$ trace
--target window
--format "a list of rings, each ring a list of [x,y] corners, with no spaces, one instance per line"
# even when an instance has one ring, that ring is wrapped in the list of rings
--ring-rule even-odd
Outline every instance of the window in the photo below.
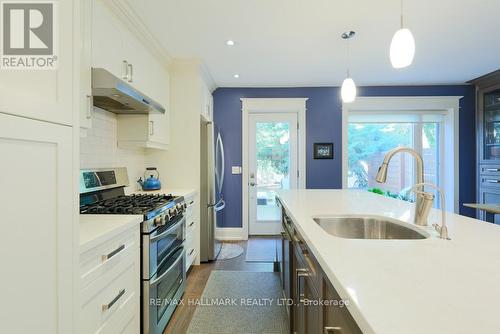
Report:
[[[412,195],[408,193],[411,186],[416,183],[416,171],[414,159],[410,154],[399,154],[393,157],[389,166],[387,182],[383,184],[376,183],[375,178],[379,167],[382,163],[385,155],[389,150],[399,146],[411,147],[422,155],[424,162],[424,181],[441,186],[441,143],[443,115],[438,112],[429,113],[421,112],[404,113],[400,112],[371,112],[367,113],[350,113],[348,123],[348,141],[347,145],[348,155],[347,188],[369,189],[378,188],[384,191],[387,195],[405,200],[412,200]],[[438,200],[435,205],[439,206]]]

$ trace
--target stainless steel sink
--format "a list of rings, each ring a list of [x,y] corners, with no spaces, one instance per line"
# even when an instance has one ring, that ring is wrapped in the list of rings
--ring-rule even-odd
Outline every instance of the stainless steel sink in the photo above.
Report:
[[[428,233],[424,231],[419,231],[418,228],[403,222],[391,218],[376,216],[341,216],[319,217],[313,217],[314,221],[324,230],[330,234],[338,237],[350,239],[394,239],[398,240],[407,239],[424,239],[429,237]]]

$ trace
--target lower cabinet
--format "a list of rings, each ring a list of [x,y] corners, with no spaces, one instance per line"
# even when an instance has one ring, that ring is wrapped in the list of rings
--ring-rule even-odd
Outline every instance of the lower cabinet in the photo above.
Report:
[[[292,246],[288,257],[283,251],[283,264],[289,263],[288,268],[282,268],[282,274],[289,270],[291,274],[291,298],[293,302],[292,310],[289,315],[291,333],[298,334],[355,334],[362,333],[343,302],[314,257],[289,218],[285,216],[283,220],[283,243],[291,242]],[[283,287],[286,295],[286,284]]]
[[[113,237],[87,251],[80,254],[80,303],[78,333],[84,334],[95,333],[139,333],[140,329],[140,250],[139,225],[131,229]]]

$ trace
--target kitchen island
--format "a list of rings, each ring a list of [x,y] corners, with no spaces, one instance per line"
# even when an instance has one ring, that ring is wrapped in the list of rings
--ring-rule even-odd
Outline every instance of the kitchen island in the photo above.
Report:
[[[348,310],[362,333],[396,334],[423,333],[500,333],[500,319],[498,312],[500,305],[500,226],[446,212],[446,220],[451,240],[441,240],[432,227],[413,226],[426,231],[430,238],[415,240],[345,239],[328,234],[312,218],[339,215],[372,215],[388,217],[412,224],[413,204],[385,197],[364,191],[348,190],[291,190],[277,192],[284,210],[326,276],[342,299],[349,300]],[[428,223],[438,222],[440,216],[438,210],[431,210]]]

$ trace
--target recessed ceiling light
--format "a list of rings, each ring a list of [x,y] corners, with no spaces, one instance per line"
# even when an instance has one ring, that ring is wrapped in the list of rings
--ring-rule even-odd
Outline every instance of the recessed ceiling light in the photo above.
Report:
[[[232,40],[227,40],[226,43],[227,46],[234,46],[235,44],[236,43]]]
[[[237,79],[238,78],[241,76],[238,74],[234,74],[233,77]]]

